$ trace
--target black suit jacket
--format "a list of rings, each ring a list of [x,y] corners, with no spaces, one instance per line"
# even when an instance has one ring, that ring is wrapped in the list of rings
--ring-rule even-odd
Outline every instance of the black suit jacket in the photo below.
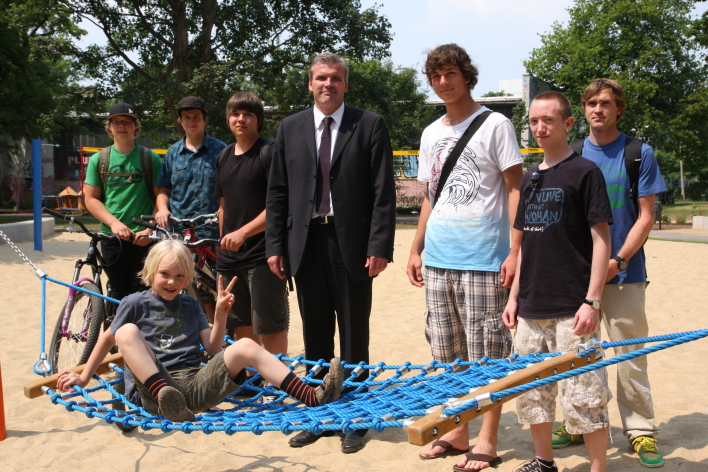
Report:
[[[395,226],[395,207],[396,201],[392,151],[389,136],[383,120],[378,114],[345,105],[342,122],[339,128],[331,163],[330,184],[336,231],[342,256],[349,274],[356,280],[364,280],[369,276],[365,265],[367,256],[375,256],[392,261]],[[287,255],[292,275],[297,275],[302,259],[314,206],[317,169],[318,164],[313,109],[309,109],[283,119],[278,130],[270,173],[266,210],[266,256]]]

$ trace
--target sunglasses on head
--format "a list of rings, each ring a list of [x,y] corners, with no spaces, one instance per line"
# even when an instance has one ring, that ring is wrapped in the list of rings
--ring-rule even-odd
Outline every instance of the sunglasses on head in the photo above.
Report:
[[[536,190],[536,186],[540,183],[543,178],[543,174],[539,172],[534,172],[531,178],[530,185],[525,188],[524,195],[524,203],[528,203],[532,198]]]

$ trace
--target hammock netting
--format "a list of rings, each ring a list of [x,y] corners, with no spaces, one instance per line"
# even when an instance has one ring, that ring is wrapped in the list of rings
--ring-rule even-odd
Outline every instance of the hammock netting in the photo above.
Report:
[[[53,403],[63,405],[70,411],[81,411],[91,418],[100,418],[109,423],[118,423],[127,428],[138,426],[144,430],[159,429],[165,432],[177,430],[187,433],[201,431],[207,434],[220,430],[230,435],[244,430],[259,434],[268,431],[280,431],[285,434],[305,430],[319,434],[328,431],[342,431],[348,434],[357,429],[373,429],[380,432],[386,428],[402,427],[412,418],[423,416],[430,409],[444,404],[443,414],[454,415],[479,406],[476,399],[460,401],[456,398],[534,364],[562,353],[538,353],[523,357],[513,356],[507,359],[487,359],[468,362],[438,363],[434,361],[427,365],[345,364],[345,369],[354,369],[343,385],[347,392],[338,401],[319,407],[307,407],[271,386],[265,388],[255,386],[261,376],[250,377],[238,390],[215,408],[198,414],[194,422],[175,423],[150,413],[141,407],[129,402],[117,389],[123,381],[121,369],[117,366],[111,367],[118,375],[112,380],[94,376],[98,384],[89,388],[79,388],[75,391],[59,393],[46,389]],[[578,349],[578,357],[620,345],[652,343],[660,343],[563,373],[491,394],[491,402],[549,383],[708,336],[708,329],[688,332],[617,342],[592,342]],[[315,376],[328,363],[278,356],[293,370],[304,367],[308,370],[303,380],[312,385],[319,383]],[[368,380],[361,382],[353,381],[364,369],[369,371]],[[114,409],[123,403],[126,411]]]
[[[601,358],[602,350],[621,345],[659,343],[545,378],[531,381],[522,385],[463,400],[457,398],[535,364],[562,354],[538,352],[525,357],[513,356],[507,359],[484,359],[468,362],[438,363],[434,361],[426,365],[388,365],[382,362],[375,365],[344,365],[353,372],[344,383],[345,394],[337,401],[320,407],[307,407],[271,386],[263,388],[255,385],[261,376],[255,375],[215,408],[198,414],[194,422],[176,423],[150,413],[143,408],[130,402],[123,394],[123,371],[117,366],[112,366],[114,373],[103,378],[94,374],[97,385],[60,394],[45,386],[41,390],[50,396],[53,403],[65,406],[67,410],[83,412],[90,418],[100,418],[109,423],[116,423],[125,428],[139,427],[145,430],[159,429],[165,432],[178,430],[187,433],[201,431],[207,434],[220,430],[230,435],[240,431],[249,431],[258,434],[268,431],[280,431],[286,434],[306,430],[318,433],[335,430],[350,433],[357,429],[373,429],[380,432],[386,428],[403,427],[442,404],[440,416],[444,418],[486,405],[540,386],[708,336],[708,329],[695,331],[615,342],[593,341],[577,348],[577,356],[584,357],[595,351]],[[30,267],[40,279],[42,284],[40,346],[40,359],[34,366],[35,373],[46,376],[51,370],[45,350],[46,282],[50,281],[118,304],[116,300],[52,278],[36,267],[1,230],[0,235]],[[312,385],[320,383],[315,377],[328,363],[278,356],[292,370],[303,367],[309,369],[303,380]],[[361,382],[353,381],[365,370],[369,371],[368,380]]]

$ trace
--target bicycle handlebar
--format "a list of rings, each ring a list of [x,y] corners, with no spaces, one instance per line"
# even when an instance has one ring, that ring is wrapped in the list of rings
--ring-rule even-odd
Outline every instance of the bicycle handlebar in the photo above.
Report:
[[[148,228],[166,235],[168,239],[173,239],[168,231],[160,226],[156,223],[150,223],[143,220],[152,219],[150,215],[143,215],[141,219],[133,218],[132,221],[133,223],[143,227]],[[177,239],[188,248],[194,248],[206,245],[214,244],[215,245],[220,245],[220,240],[216,239],[203,239],[193,242],[188,242],[181,239]],[[154,236],[149,239],[160,240],[162,239],[158,237]]]
[[[42,210],[43,212],[55,217],[68,221],[73,224],[76,223],[81,229],[81,231],[93,238],[100,240],[108,240],[113,239],[117,236],[106,236],[99,233],[95,233],[86,228],[86,226],[78,220],[76,220],[73,216],[62,213],[58,211],[43,207]]]
[[[170,223],[182,226],[188,229],[199,229],[210,224],[218,224],[218,213],[213,213],[211,214],[207,214],[199,215],[193,218],[177,218],[173,216],[168,216]],[[156,219],[154,215],[141,215],[140,219],[144,221],[151,221]]]

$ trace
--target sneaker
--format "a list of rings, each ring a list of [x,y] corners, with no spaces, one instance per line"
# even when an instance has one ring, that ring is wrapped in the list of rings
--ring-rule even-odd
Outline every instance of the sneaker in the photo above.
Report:
[[[195,421],[195,414],[187,408],[186,401],[183,394],[178,390],[169,386],[165,386],[158,392],[158,414],[173,422]]]
[[[316,389],[316,395],[319,405],[323,405],[338,400],[341,392],[344,374],[342,365],[339,358],[333,358],[330,363],[329,372],[324,378],[321,384]]]
[[[639,456],[640,463],[645,467],[654,468],[662,467],[664,464],[663,455],[657,448],[655,438],[651,436],[639,436],[632,441],[632,446]]]
[[[571,434],[567,432],[565,422],[559,428],[552,433],[552,448],[557,449],[565,448],[573,444],[579,444],[584,443],[583,435],[577,435]]]
[[[547,466],[542,463],[536,458],[534,460],[528,461],[515,470],[515,472],[559,472],[555,461],[551,467]]]

